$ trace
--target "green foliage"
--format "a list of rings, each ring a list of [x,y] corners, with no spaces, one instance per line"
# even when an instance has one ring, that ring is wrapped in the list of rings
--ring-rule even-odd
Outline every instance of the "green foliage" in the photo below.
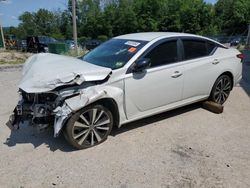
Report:
[[[212,28],[214,25],[213,18],[214,20],[213,7],[210,5],[208,5],[201,0],[186,0],[182,5],[180,11],[180,21],[183,32],[192,33],[202,34],[202,35],[206,34],[210,34],[214,30]]]
[[[100,35],[96,38],[99,40],[103,41],[103,42],[108,40],[108,37],[105,35]]]
[[[78,33],[79,41],[86,41],[87,37],[104,40],[111,37],[123,34],[137,32],[158,31],[181,32],[185,32],[204,35],[214,35],[219,33],[234,34],[242,34],[247,29],[247,25],[250,24],[250,0],[218,0],[215,5],[209,4],[202,0],[115,0],[78,0],[76,6]],[[71,0],[68,0],[68,9],[64,10],[50,11],[41,9],[34,13],[28,12],[23,13],[19,18],[21,24],[16,28],[12,28],[9,32],[16,35],[19,38],[24,38],[29,35],[47,35],[59,39],[72,39],[72,31]]]
[[[218,1],[215,6],[215,10],[216,14],[215,16],[217,19],[218,24],[223,32],[229,35],[244,34],[246,34],[247,28],[250,23],[250,1],[248,0],[218,0]]]
[[[91,39],[90,37],[82,36],[80,37],[78,37],[78,43],[83,44],[87,41]]]
[[[20,16],[19,17],[19,21],[20,19],[21,23],[18,27],[15,33],[16,34],[18,38],[24,38],[28,36],[41,35],[53,36],[59,39],[64,39],[66,34],[58,27],[60,24],[63,25],[61,22],[62,22],[63,15],[59,12],[52,12],[44,9],[40,9],[35,13],[25,12]]]

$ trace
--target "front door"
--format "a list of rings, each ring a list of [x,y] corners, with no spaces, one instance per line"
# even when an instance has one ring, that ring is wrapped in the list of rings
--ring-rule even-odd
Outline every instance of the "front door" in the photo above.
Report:
[[[177,44],[177,40],[173,40],[171,41],[163,42],[153,48],[147,53],[142,57],[146,58],[150,58],[151,62],[150,67],[146,70],[142,72],[136,73],[137,72],[128,73],[125,78],[125,98],[126,110],[128,119],[132,119],[141,116],[149,111],[159,108],[178,101],[182,99],[183,75],[182,77],[183,68],[178,64],[179,58]]]

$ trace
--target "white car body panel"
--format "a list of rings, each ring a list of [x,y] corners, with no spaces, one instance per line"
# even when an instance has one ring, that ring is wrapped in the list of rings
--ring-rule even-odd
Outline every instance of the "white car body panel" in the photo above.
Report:
[[[47,54],[33,56],[27,60],[23,70],[23,77],[20,83],[19,87],[23,90],[29,93],[37,93],[48,92],[60,86],[75,84],[81,85],[85,82],[99,81],[104,79],[109,75],[109,79],[103,83],[82,88],[79,92],[79,95],[69,98],[64,101],[64,105],[54,110],[56,114],[55,127],[55,135],[57,135],[63,125],[63,121],[71,113],[73,113],[86,106],[101,99],[109,98],[114,100],[117,104],[119,115],[119,126],[126,123],[152,115],[176,108],[208,98],[215,80],[223,73],[227,72],[233,75],[234,80],[234,84],[237,84],[241,78],[242,65],[236,56],[240,52],[234,49],[227,49],[216,41],[199,36],[181,33],[137,33],[116,37],[117,39],[136,40],[144,40],[149,42],[131,58],[124,67],[114,70],[90,64],[77,59],[63,56]],[[144,73],[127,73],[128,68],[152,45],[161,40],[171,37],[181,37],[183,36],[209,40],[220,45],[216,50],[214,54],[209,56],[147,69]],[[182,74],[179,77],[173,78],[177,71]],[[213,64],[216,59],[219,63]]]
[[[111,72],[111,69],[98,66],[85,62],[84,64],[82,60],[70,57],[59,55],[44,53],[46,54],[39,54],[31,56],[26,62],[23,68],[23,75],[22,79],[19,84],[19,88],[29,93],[38,93],[50,91],[60,86],[64,85],[68,85],[76,83],[79,85],[85,81],[89,81],[102,80],[108,76]]]
[[[142,114],[149,110],[164,106],[181,100],[182,98],[183,77],[181,76],[177,78],[172,78],[176,71],[183,72],[183,67],[174,65],[167,65],[149,69],[144,73],[140,73],[136,74],[132,73],[126,75],[125,80],[125,101],[128,118],[135,118],[138,114]]]
[[[183,67],[184,71],[183,72],[184,81],[183,88],[183,96],[182,100],[183,100],[194,97],[201,96],[199,97],[209,96],[212,87],[217,77],[217,75],[220,75],[219,72],[220,71],[216,65],[213,65],[214,57],[210,56],[208,57],[201,58],[185,61],[181,63]]]

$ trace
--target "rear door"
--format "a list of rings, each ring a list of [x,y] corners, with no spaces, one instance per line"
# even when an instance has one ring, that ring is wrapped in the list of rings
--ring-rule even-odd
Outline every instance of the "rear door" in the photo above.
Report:
[[[183,62],[184,70],[183,74],[184,78],[183,91],[183,100],[191,98],[197,99],[201,98],[206,97],[210,94],[211,87],[213,84],[218,75],[219,71],[217,65],[221,62],[213,56],[213,54],[217,47],[215,43],[206,40],[193,38],[182,38],[183,54]]]

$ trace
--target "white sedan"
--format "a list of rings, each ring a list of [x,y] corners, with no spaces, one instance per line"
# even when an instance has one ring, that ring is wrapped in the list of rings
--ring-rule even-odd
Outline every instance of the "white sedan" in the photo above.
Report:
[[[20,99],[7,124],[11,129],[17,129],[22,121],[34,124],[41,128],[48,126],[54,126],[54,135],[57,136],[62,131],[70,144],[76,148],[81,149],[94,146],[105,141],[114,126],[122,127],[123,124],[199,101],[210,100],[222,104],[226,101],[234,85],[240,81],[242,72],[242,55],[238,50],[229,48],[217,42],[207,38],[195,35],[180,33],[149,32],[145,33],[128,34],[116,37],[104,43],[79,59],[59,55],[47,54],[40,54],[30,57],[25,64],[23,70],[23,77],[19,86]]]

